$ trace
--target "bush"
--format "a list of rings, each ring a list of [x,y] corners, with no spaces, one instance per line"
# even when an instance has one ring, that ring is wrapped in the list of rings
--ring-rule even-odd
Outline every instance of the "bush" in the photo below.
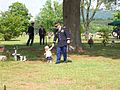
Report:
[[[103,38],[102,42],[105,47],[106,45],[107,44],[109,40],[109,36],[110,30],[108,28],[104,27],[101,28],[100,27],[98,32],[101,32],[101,37]]]

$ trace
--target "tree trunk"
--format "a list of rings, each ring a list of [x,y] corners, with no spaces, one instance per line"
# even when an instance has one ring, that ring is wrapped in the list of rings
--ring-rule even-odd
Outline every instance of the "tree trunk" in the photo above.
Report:
[[[80,25],[80,0],[63,0],[63,13],[64,25],[68,28],[70,32],[72,37],[72,41],[71,45],[76,48],[76,50],[83,48],[81,46],[81,40]]]

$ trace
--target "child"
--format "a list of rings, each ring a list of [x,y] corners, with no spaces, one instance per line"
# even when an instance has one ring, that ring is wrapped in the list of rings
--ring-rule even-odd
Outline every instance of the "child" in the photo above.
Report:
[[[52,61],[51,62],[52,58],[52,55],[51,50],[53,47],[53,46],[49,48],[49,46],[45,46],[45,53],[44,54],[47,60],[47,63],[51,63]]]

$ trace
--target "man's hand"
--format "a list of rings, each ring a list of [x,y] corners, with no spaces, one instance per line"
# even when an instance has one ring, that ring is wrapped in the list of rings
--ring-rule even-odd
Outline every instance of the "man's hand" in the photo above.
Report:
[[[70,44],[70,40],[67,40],[67,44]]]

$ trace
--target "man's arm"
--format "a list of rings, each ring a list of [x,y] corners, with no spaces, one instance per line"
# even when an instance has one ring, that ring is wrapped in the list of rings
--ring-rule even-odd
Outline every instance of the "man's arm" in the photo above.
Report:
[[[53,48],[55,44],[57,39],[57,34],[55,32],[54,37],[52,46]]]
[[[71,37],[69,36],[71,36],[69,31],[66,27],[65,32],[65,33],[67,40],[68,45],[69,44],[71,39]]]
[[[27,33],[30,34],[31,33],[31,29],[29,25]]]
[[[39,37],[41,34],[41,28],[39,28]]]
[[[46,35],[46,31],[44,27],[44,35]]]
[[[55,44],[57,39],[57,35],[55,33],[53,41],[54,45]]]

